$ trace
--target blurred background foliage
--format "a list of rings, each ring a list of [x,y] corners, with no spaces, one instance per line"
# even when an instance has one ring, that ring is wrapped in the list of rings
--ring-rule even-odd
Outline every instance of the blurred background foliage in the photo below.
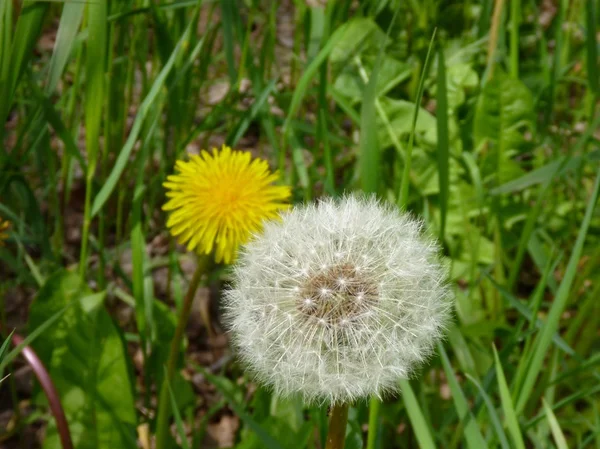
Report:
[[[357,189],[373,192],[423,218],[441,242],[455,291],[455,320],[435,359],[410,381],[402,381],[402,396],[384,401],[370,448],[600,448],[599,356],[600,218],[596,210],[600,153],[599,3],[594,0],[409,0],[331,1],[135,0],[40,2],[0,1],[0,218],[10,223],[0,250],[1,325],[4,338],[13,329],[27,335],[56,384],[76,448],[150,448],[156,413],[156,397],[183,293],[194,269],[194,259],[171,240],[165,228],[163,181],[178,158],[225,143],[269,160],[292,188],[296,203]],[[198,293],[177,376],[171,386],[175,415],[171,447],[320,448],[327,430],[326,410],[276,398],[252,382],[235,362],[219,320],[219,291],[227,286],[227,267],[212,265]],[[5,339],[0,370],[10,376],[0,383],[2,447],[61,448],[54,420],[38,387],[30,388],[26,368]],[[358,403],[351,409],[346,448],[362,448],[369,425],[367,404]]]

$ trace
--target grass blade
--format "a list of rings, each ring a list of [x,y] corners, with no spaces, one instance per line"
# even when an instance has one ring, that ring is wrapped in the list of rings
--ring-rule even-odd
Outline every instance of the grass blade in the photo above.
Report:
[[[283,135],[287,136],[291,123],[299,108],[302,101],[308,89],[309,84],[317,73],[320,66],[328,57],[330,53],[337,44],[344,39],[346,31],[349,27],[345,23],[334,32],[325,45],[307,67],[298,82],[291,101],[286,119],[283,126]]]
[[[179,409],[177,405],[177,402],[169,381],[165,368],[164,378],[167,385],[170,397],[171,403],[171,407],[173,411],[174,418],[177,430],[181,443],[183,449],[190,449],[185,430]]]
[[[408,200],[409,178],[411,170],[412,153],[414,142],[415,130],[424,88],[424,82],[428,72],[430,56],[436,34],[437,29],[434,29],[429,45],[425,61],[421,75],[418,88],[417,96],[415,100],[415,109],[413,117],[412,126],[405,158],[404,167],[398,199],[398,206],[402,209],[406,209]]]
[[[524,443],[511,397],[509,388],[504,374],[496,348],[493,346],[496,369],[496,373],[502,405],[508,431],[513,441],[515,449],[525,449]]]
[[[519,77],[519,29],[521,17],[521,0],[511,0],[510,9],[510,73],[513,78],[518,79]]]
[[[598,46],[597,36],[596,1],[594,0],[586,0],[586,10],[585,14],[586,20],[586,42],[587,68],[588,82],[590,89],[596,96],[600,95],[599,79],[600,75],[598,69],[598,65],[597,44]]]
[[[408,379],[405,379],[400,380],[400,385],[402,392],[402,398],[406,407],[407,413],[411,422],[414,433],[421,449],[436,449],[430,427],[427,422]]]
[[[376,60],[365,88],[362,100],[360,122],[360,136],[358,166],[358,170],[360,177],[362,190],[367,193],[377,193],[379,189],[379,184],[381,176],[380,163],[380,150],[377,135],[376,113],[377,93],[377,81],[383,60],[385,46],[388,40],[400,8],[397,8],[388,27],[385,39],[381,40]]]
[[[78,29],[83,17],[85,2],[65,2],[62,13],[54,47],[48,70],[48,81],[45,88],[46,95],[51,94],[55,89],[66,65],[68,61]]]
[[[380,64],[381,54],[381,50],[377,61],[374,66],[368,82],[365,88],[361,106],[360,127],[360,135],[358,167],[362,190],[367,193],[377,193],[380,179],[380,150],[378,145],[375,107],[376,96],[377,92],[377,78]]]
[[[558,449],[569,449],[564,435],[561,429],[557,419],[552,410],[548,404],[545,399],[542,399],[543,405],[550,427],[552,433]]]
[[[93,180],[96,175],[102,119],[103,115],[105,66],[107,35],[107,2],[99,2],[87,4],[88,37],[87,42],[86,69],[85,98],[84,110],[85,118],[85,134],[88,165],[86,175],[86,184],[81,246],[79,271],[83,278],[88,264],[87,255],[90,225],[93,215],[90,210],[91,204]]]
[[[2,55],[2,61],[3,65],[0,69],[0,99],[0,124],[5,122],[11,107],[13,98],[18,82],[25,68],[28,58],[31,54],[37,38],[41,30],[42,22],[48,7],[48,3],[39,3],[37,2],[24,4],[20,16],[17,22],[9,52]],[[3,54],[8,48],[8,36],[4,35]],[[11,8],[7,8],[6,16],[6,20],[12,20],[12,17],[8,17]],[[4,132],[4,125],[0,129],[0,138]],[[8,59],[8,64],[5,64]]]
[[[237,73],[235,65],[234,50],[234,24],[233,11],[230,9],[235,7],[234,3],[227,0],[222,0],[221,5],[223,36],[227,65],[231,86],[235,85],[237,78]]]
[[[124,145],[119,154],[112,170],[103,186],[94,199],[92,207],[91,216],[94,217],[101,209],[114,189],[128,161],[132,150],[142,129],[142,125],[148,113],[159,95],[169,73],[182,52],[188,47],[184,44],[188,41],[191,30],[195,20],[191,20],[188,26],[181,37],[167,62],[160,72],[147,95],[144,99],[135,118],[131,131]]]
[[[581,256],[583,246],[597,200],[600,189],[600,168],[597,174],[591,197],[588,203],[585,216],[580,228],[578,235],[561,284],[548,314],[546,321],[543,328],[534,345],[536,349],[529,360],[527,372],[522,389],[520,390],[516,406],[517,415],[522,412],[533,388],[536,379],[541,370],[546,353],[558,328],[560,318],[567,304],[571,287],[577,271],[577,265]]]
[[[448,205],[449,189],[449,142],[448,119],[447,84],[446,75],[445,60],[443,50],[440,45],[438,50],[437,89],[436,95],[437,105],[436,113],[437,117],[437,126],[438,142],[437,157],[439,182],[440,220],[440,242],[444,242],[444,237]]]
[[[499,439],[500,444],[503,449],[510,449],[507,437],[504,431],[498,415],[493,404],[491,399],[484,389],[474,377],[467,373],[466,372],[466,377],[475,385],[484,401],[488,410],[488,413],[494,429]]]
[[[459,417],[462,421],[466,422],[464,433],[467,445],[471,449],[480,449],[488,446],[477,424],[477,422],[470,410],[466,399],[450,363],[448,356],[442,344],[438,343],[438,351],[441,357],[442,363],[452,394],[453,401]]]

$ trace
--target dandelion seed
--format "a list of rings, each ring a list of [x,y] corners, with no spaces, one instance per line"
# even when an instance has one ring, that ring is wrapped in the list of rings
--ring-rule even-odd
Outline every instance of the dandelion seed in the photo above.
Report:
[[[251,235],[260,231],[264,220],[277,218],[280,211],[289,207],[286,203],[290,195],[290,187],[272,185],[278,178],[278,174],[270,171],[266,161],[252,158],[249,152],[234,151],[224,145],[221,150],[213,149],[212,154],[204,151],[199,155],[192,155],[189,161],[177,161],[176,166],[178,173],[170,176],[164,184],[169,200],[162,209],[171,212],[167,225],[174,236],[191,251],[195,250],[201,254],[210,254],[215,247],[215,258],[217,262],[231,263],[235,258],[240,244],[247,242]]]
[[[349,403],[353,400],[396,390],[399,378],[407,376],[428,357],[449,316],[450,294],[445,280],[446,272],[438,262],[436,245],[423,235],[421,223],[391,207],[371,198],[348,196],[340,200],[325,200],[315,205],[301,206],[283,214],[281,222],[268,222],[262,234],[244,246],[233,274],[233,288],[226,293],[226,316],[232,331],[232,337],[241,357],[260,380],[282,395],[301,394],[307,402]],[[275,278],[292,281],[299,289],[271,290]],[[269,319],[256,319],[255,309],[270,310]],[[276,254],[278,272],[270,270],[272,254]],[[304,273],[292,261],[298,261]]]

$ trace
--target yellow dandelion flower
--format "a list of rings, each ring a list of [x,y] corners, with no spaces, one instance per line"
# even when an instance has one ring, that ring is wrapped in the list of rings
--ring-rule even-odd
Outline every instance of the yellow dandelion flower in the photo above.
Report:
[[[8,238],[8,234],[7,232],[10,227],[10,222],[8,221],[2,220],[0,217],[0,246],[4,246],[4,241]]]
[[[261,231],[263,220],[277,218],[279,211],[289,207],[286,203],[291,194],[289,186],[277,186],[272,184],[280,177],[277,173],[271,172],[266,161],[252,157],[249,152],[235,151],[224,145],[220,151],[213,149],[212,154],[203,150],[200,155],[192,155],[189,161],[176,161],[176,174],[167,177],[164,187],[168,190],[166,194],[169,200],[162,208],[166,211],[172,211],[166,225],[180,243],[187,245],[188,250],[209,255],[215,247],[215,258],[217,262],[232,263],[235,259],[239,246],[248,241],[252,233]]]

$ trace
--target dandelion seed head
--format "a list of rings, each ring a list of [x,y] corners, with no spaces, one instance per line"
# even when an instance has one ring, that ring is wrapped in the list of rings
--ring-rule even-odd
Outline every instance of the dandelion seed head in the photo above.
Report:
[[[446,272],[439,263],[436,245],[424,235],[420,222],[372,198],[351,195],[338,200],[328,199],[315,204],[298,207],[282,214],[282,221],[266,223],[263,233],[244,246],[233,272],[233,287],[225,295],[225,315],[240,356],[262,382],[271,386],[281,395],[301,394],[307,402],[340,403],[397,390],[398,379],[406,377],[429,356],[448,319],[451,295],[446,283]],[[287,285],[287,289],[273,289],[268,287],[278,283]],[[255,311],[267,311],[266,316]]]

